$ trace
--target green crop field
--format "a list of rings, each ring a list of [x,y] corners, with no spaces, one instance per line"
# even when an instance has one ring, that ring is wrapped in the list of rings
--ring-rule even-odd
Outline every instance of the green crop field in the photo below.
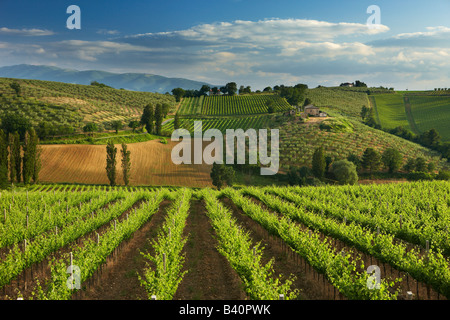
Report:
[[[183,98],[177,113],[182,116],[229,116],[236,115],[259,114],[267,113],[267,108],[266,104],[268,100],[273,101],[275,113],[292,109],[285,99],[278,96],[265,94],[266,95],[248,95],[226,96],[211,96],[191,97]]]
[[[403,99],[403,94],[378,94],[373,96],[375,100],[376,113],[382,127],[388,129],[392,129],[401,126],[406,129],[411,130],[410,125],[406,116],[404,104]]]
[[[416,96],[414,95],[409,97],[412,115],[413,115],[415,124],[421,133],[433,128],[437,130],[441,136],[443,141],[450,141],[450,96],[433,96],[429,95],[423,96]]]
[[[191,97],[183,98],[183,99],[179,108],[177,112],[180,115],[201,115],[203,101],[205,97],[201,96],[202,97]]]
[[[441,136],[443,142],[450,141],[450,106],[450,96],[443,91],[417,91],[413,92],[407,91],[402,91],[395,94],[376,94],[369,97],[375,101],[374,106],[376,109],[377,120],[382,127],[386,129],[392,129],[396,127],[401,126],[417,134],[420,134],[433,128],[437,130]]]
[[[342,88],[332,88],[318,87],[320,88],[308,89],[306,93],[306,98],[309,98],[313,104],[319,107],[325,111],[334,114],[339,114],[360,119],[361,110],[364,105],[368,108],[369,104],[368,97],[366,93],[360,90],[346,90]]]
[[[287,300],[405,300],[409,291],[414,294],[414,300],[450,299],[449,240],[447,227],[450,221],[449,181],[434,181],[379,185],[305,187],[281,186],[226,188],[219,191],[210,188],[124,187],[65,185],[39,185],[2,192],[0,200],[0,300],[114,300],[119,299],[166,300],[220,299],[225,300],[279,300],[281,295]],[[380,278],[376,290],[371,286],[373,279],[368,271],[368,266],[379,266]],[[311,280],[297,279],[298,273]]]
[[[252,115],[250,116],[223,117],[213,118],[201,118],[201,117],[181,119],[181,127],[184,128],[193,133],[194,129],[199,130],[198,126],[194,128],[194,121],[202,121],[202,133],[209,129],[219,129],[224,135],[227,129],[242,129],[245,131],[248,129],[254,129],[256,130],[266,128],[270,128],[276,125],[281,124],[284,120],[282,116],[270,115]],[[166,123],[163,127],[163,133],[170,136],[173,130],[173,121]]]

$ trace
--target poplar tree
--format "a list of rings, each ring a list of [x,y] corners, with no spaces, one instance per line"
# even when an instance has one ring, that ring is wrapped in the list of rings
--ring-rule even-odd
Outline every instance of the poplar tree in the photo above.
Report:
[[[149,134],[151,134],[153,133],[154,123],[154,110],[153,106],[149,104],[144,109],[143,113],[141,117],[140,123],[145,126],[146,129]]]
[[[178,114],[179,113],[175,114],[174,121],[174,130],[176,130],[180,128],[181,126],[180,119]]]
[[[17,131],[13,134],[14,138],[14,139],[11,152],[11,157],[14,158],[14,164],[15,168],[16,180],[19,184],[22,180],[22,165],[21,148],[20,139],[20,135]]]
[[[114,145],[112,141],[109,141],[106,147],[107,156],[106,165],[107,176],[109,180],[110,184],[110,186],[115,186],[116,184],[116,159],[117,149]]]
[[[9,179],[11,183],[14,183],[16,178],[16,161],[14,149],[15,147],[15,138],[14,134],[10,133],[8,135],[9,161]]]
[[[0,129],[0,188],[5,189],[8,185],[8,142],[7,137],[3,130]]]
[[[127,145],[124,143],[122,143],[122,147],[121,151],[122,157],[121,164],[123,172],[123,177],[125,185],[128,186],[130,177],[131,164],[131,160],[130,158],[131,152],[127,149]]]
[[[34,149],[34,159],[33,164],[32,179],[33,183],[37,183],[39,179],[39,173],[41,169],[42,165],[41,164],[41,157],[42,149],[39,142],[39,138],[37,134],[35,134],[33,138],[34,139],[33,143]]]
[[[36,163],[37,141],[36,133],[33,128],[26,132],[25,137],[23,148],[23,182],[28,185],[35,174],[34,174]]]
[[[326,167],[326,158],[325,156],[323,147],[318,147],[315,151],[313,155],[312,162],[312,169],[313,173],[317,178],[322,179],[324,178]]]
[[[154,116],[155,120],[155,127],[156,133],[157,135],[161,135],[162,130],[163,114],[162,106],[161,104],[157,104],[155,110]]]

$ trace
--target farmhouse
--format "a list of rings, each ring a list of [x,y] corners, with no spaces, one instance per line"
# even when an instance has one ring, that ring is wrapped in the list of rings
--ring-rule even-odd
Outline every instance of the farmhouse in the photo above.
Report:
[[[307,115],[312,116],[319,116],[320,112],[320,109],[317,107],[313,105],[308,105],[304,107],[304,111]]]

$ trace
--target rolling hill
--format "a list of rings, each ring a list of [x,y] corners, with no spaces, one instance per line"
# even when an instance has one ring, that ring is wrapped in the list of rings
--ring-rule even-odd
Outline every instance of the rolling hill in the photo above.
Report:
[[[421,91],[411,92],[406,92],[398,92],[394,94],[379,94],[373,95],[373,104],[376,109],[377,119],[380,125],[386,129],[392,129],[396,127],[401,126],[411,131],[417,135],[434,128],[438,131],[441,136],[443,142],[450,142],[450,128],[448,124],[450,120],[450,92]]]
[[[202,85],[207,83],[180,78],[170,78],[158,75],[139,73],[125,73],[121,74],[95,70],[80,71],[71,69],[64,69],[52,66],[38,65],[32,65],[23,64],[19,65],[0,67],[0,77],[26,79],[54,81],[67,83],[88,85],[93,81],[100,82],[117,89],[123,88],[123,89],[136,91],[155,92],[161,93],[170,92],[174,88],[180,87],[186,89],[200,89]]]

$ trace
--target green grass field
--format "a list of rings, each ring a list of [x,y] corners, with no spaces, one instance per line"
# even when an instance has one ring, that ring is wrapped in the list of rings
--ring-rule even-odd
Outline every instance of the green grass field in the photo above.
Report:
[[[401,126],[419,135],[424,132],[433,128],[437,130],[441,136],[443,142],[450,141],[450,126],[448,125],[450,120],[450,96],[441,94],[437,94],[434,92],[409,92],[405,91],[394,94],[379,94],[371,96],[375,101],[377,120],[383,129],[392,129],[396,127]]]
[[[411,131],[411,127],[406,116],[405,109],[403,101],[403,95],[396,93],[398,94],[385,94],[373,95],[376,102],[376,107],[378,118],[382,127],[388,129],[392,129],[401,126]]]
[[[419,131],[423,132],[433,128],[437,130],[441,136],[443,141],[450,141],[450,96],[410,96],[411,111]]]

